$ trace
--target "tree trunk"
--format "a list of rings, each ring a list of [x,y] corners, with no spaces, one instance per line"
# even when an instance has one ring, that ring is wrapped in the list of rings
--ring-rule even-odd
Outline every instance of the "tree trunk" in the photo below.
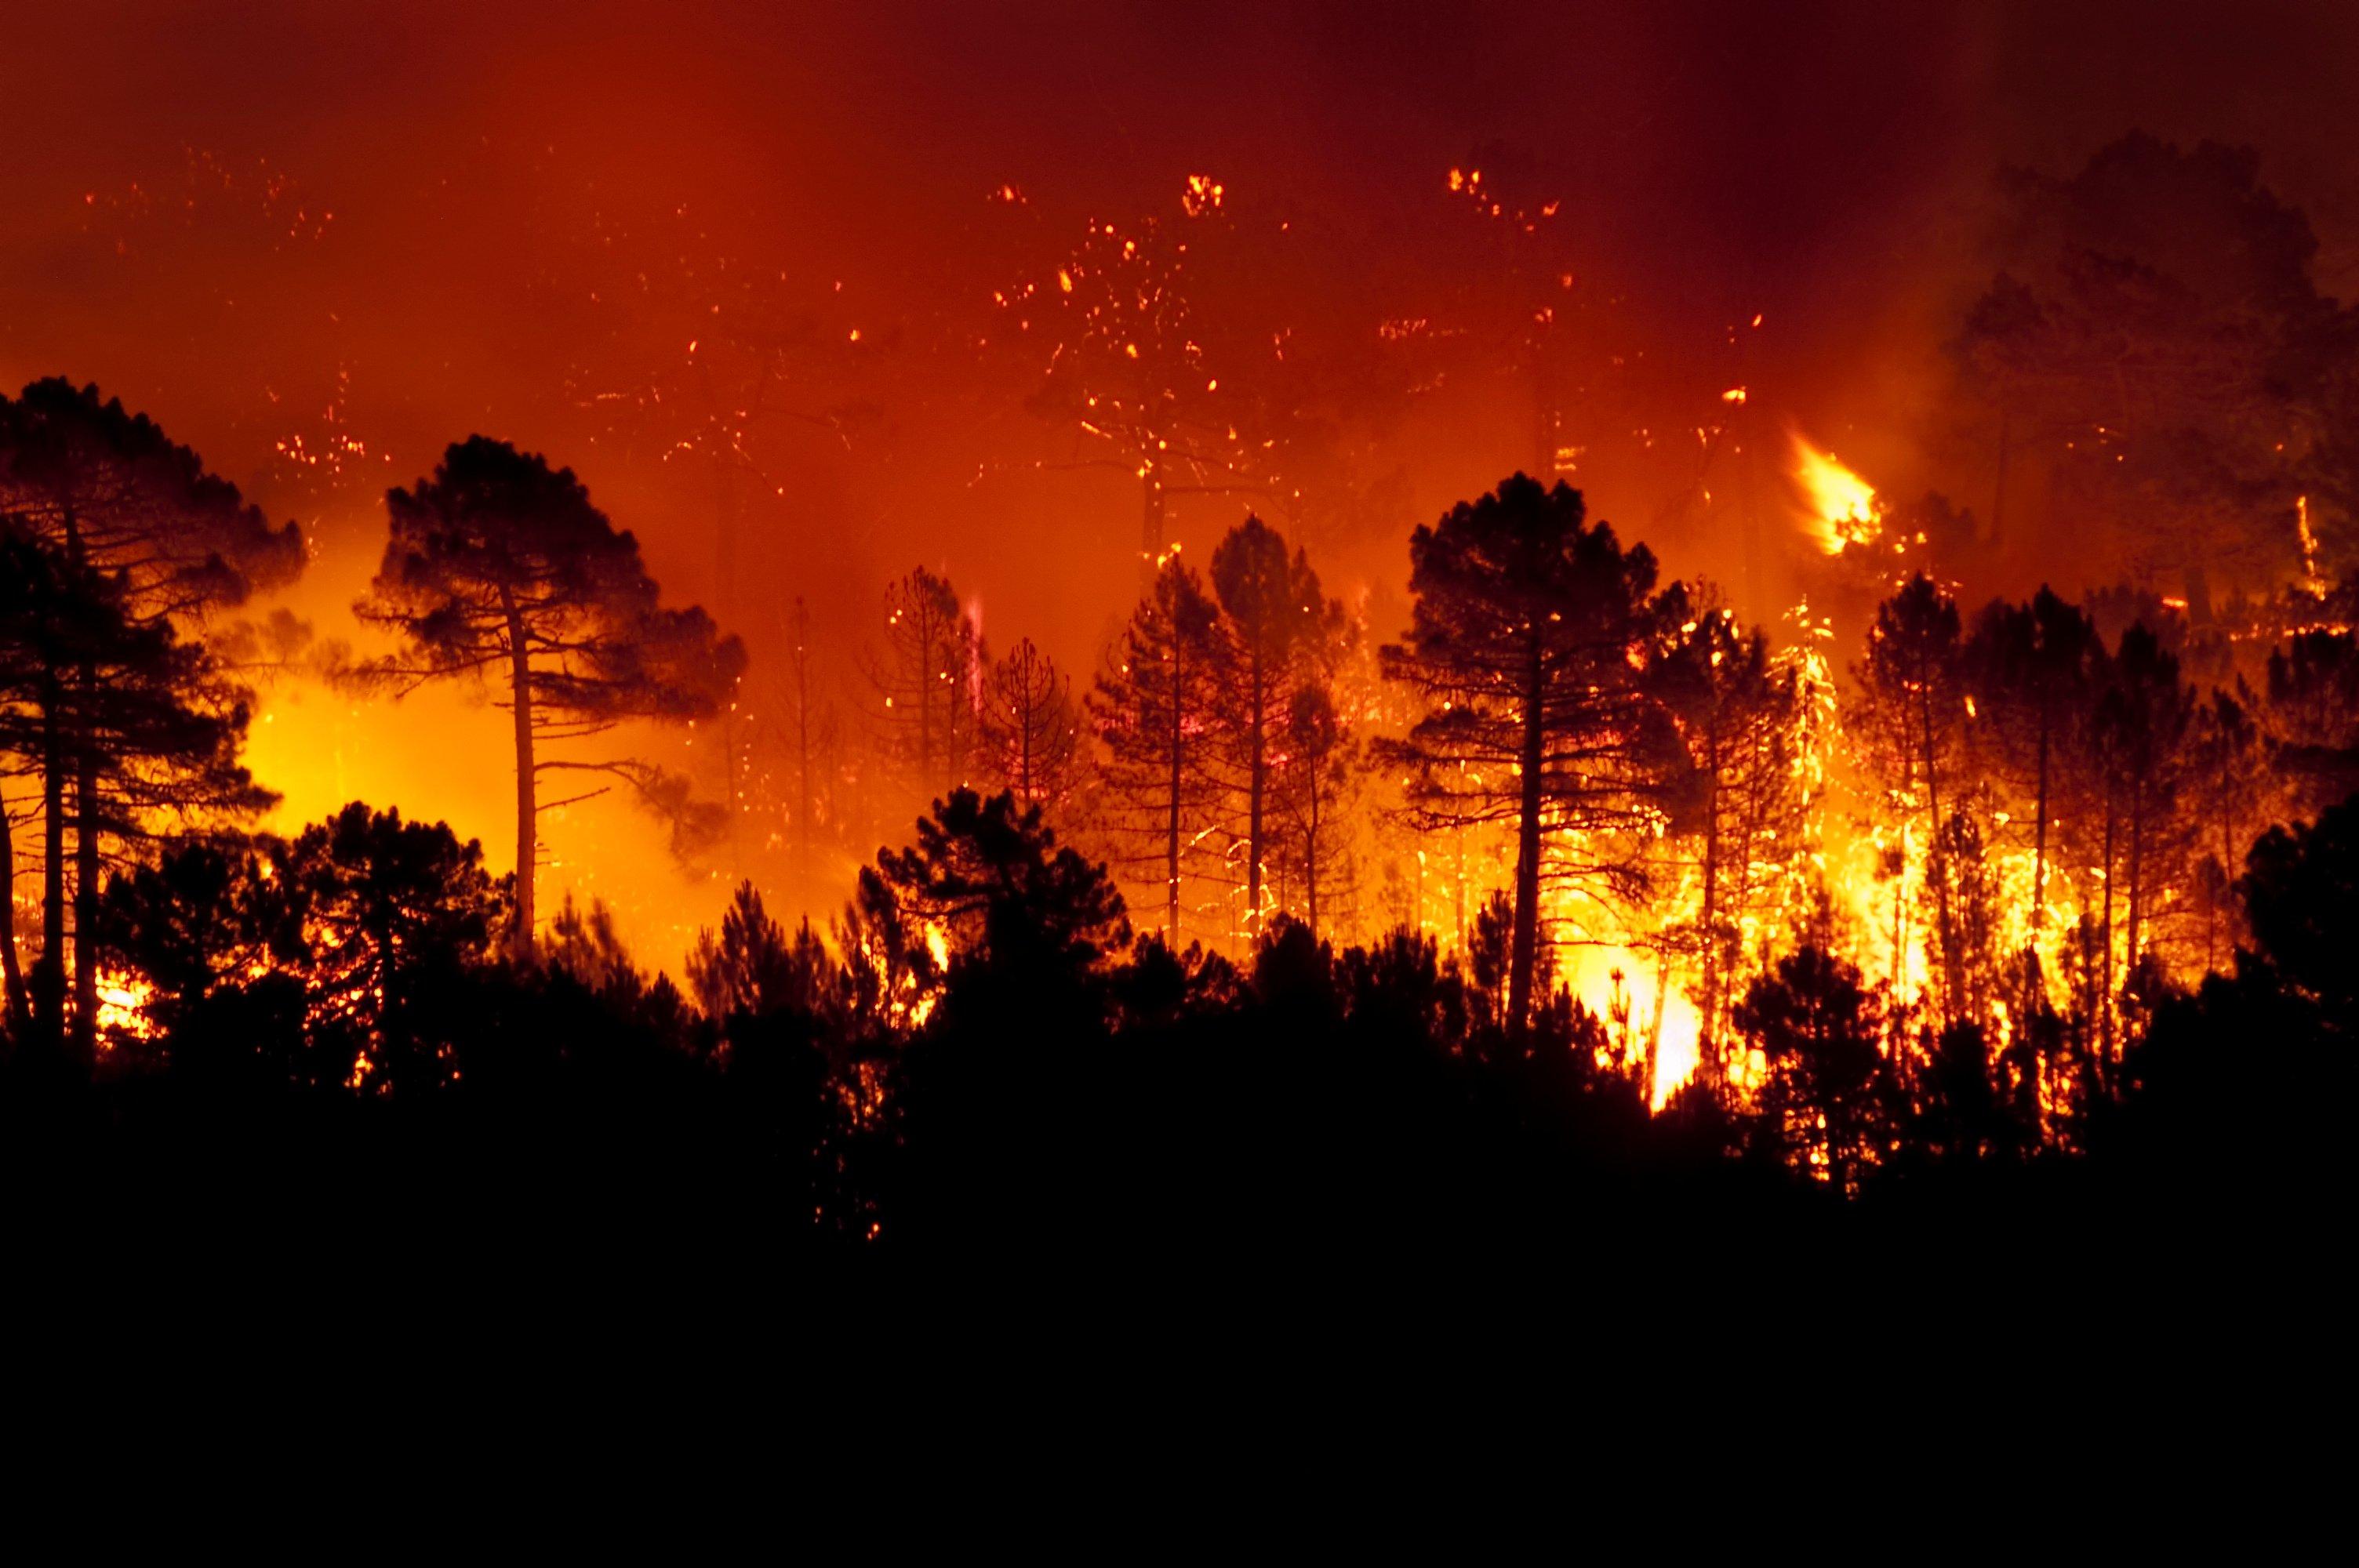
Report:
[[[2104,893],[2101,932],[2101,964],[2096,1000],[2102,1044],[2101,1061],[2110,1070],[2114,1034],[2113,1014],[2112,966],[2114,891],[2114,846],[2117,815],[2110,799],[2107,803],[2104,841]]]
[[[1032,696],[1033,653],[1027,642],[1023,652],[1018,672],[1018,772],[1017,785],[1020,803],[1028,807],[1033,802],[1032,754],[1033,729],[1036,721]]]
[[[1931,702],[1931,670],[1920,669],[1919,693],[1930,836],[1928,855],[1928,879],[1933,884],[1942,970],[1943,1022],[1957,1022],[1959,995],[1962,989],[1961,957],[1950,890],[1951,867],[1942,830],[1936,758],[1938,727]]]
[[[795,659],[797,710],[798,816],[796,853],[799,896],[808,909],[810,896],[811,811],[810,750],[807,652],[807,611],[798,598]]]
[[[52,1051],[62,1045],[64,1039],[66,891],[65,886],[66,841],[65,756],[58,708],[61,696],[53,683],[49,690],[44,717],[43,800],[45,828],[43,879],[43,946],[34,974],[33,1000],[37,1033]]]
[[[522,616],[505,592],[512,678],[514,731],[516,768],[516,920],[511,937],[511,954],[516,963],[528,966],[534,958],[537,841],[536,773],[530,680],[529,644]]]
[[[1266,763],[1266,681],[1257,654],[1251,682],[1248,795],[1248,893],[1247,931],[1250,938],[1257,942],[1264,929],[1262,903],[1263,860],[1263,821]]]
[[[1701,914],[1702,941],[1698,1073],[1715,1100],[1721,1092],[1722,1074],[1717,1041],[1717,1000],[1720,986],[1721,955],[1719,895],[1721,752],[1719,704],[1714,701],[1707,731],[1706,825]]]
[[[1508,1003],[1508,1026],[1520,1032],[1528,1020],[1537,964],[1544,721],[1545,670],[1539,633],[1536,627],[1531,634],[1524,702],[1516,872]]]
[[[1170,695],[1170,727],[1168,744],[1169,773],[1167,849],[1167,940],[1176,954],[1180,938],[1180,849],[1184,719],[1184,658],[1180,646],[1180,633],[1175,622],[1173,634]]]
[[[100,872],[96,764],[85,744],[75,780],[76,873],[73,899],[73,962],[74,1015],[72,1037],[77,1056],[87,1061],[95,1054],[98,1002],[98,957],[95,946]]]
[[[16,944],[14,890],[16,873],[12,826],[6,818],[5,799],[0,799],[0,1005],[7,1033],[12,1039],[21,1041],[30,1022],[30,1000]]]
[[[2127,929],[2125,959],[2125,981],[2134,979],[2140,952],[2145,900],[2143,854],[2145,840],[2145,794],[2142,784],[2134,789],[2129,824],[2127,915]]]
[[[1309,819],[1304,841],[1305,858],[1305,890],[1310,931],[1314,942],[1319,938],[1320,925],[1318,878],[1319,839],[1319,800],[1320,784],[1314,769],[1310,776],[1308,806]]]

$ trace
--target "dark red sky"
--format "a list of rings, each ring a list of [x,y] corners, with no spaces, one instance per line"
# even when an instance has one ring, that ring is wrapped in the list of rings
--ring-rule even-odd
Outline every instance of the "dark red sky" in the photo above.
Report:
[[[310,406],[345,367],[351,416],[406,474],[477,425],[543,445],[630,505],[686,589],[710,568],[661,473],[603,472],[559,391],[571,347],[544,290],[575,286],[565,232],[586,220],[679,210],[717,248],[848,286],[850,308],[890,323],[964,311],[995,280],[968,265],[981,192],[1013,180],[1056,211],[1145,211],[1200,168],[1265,202],[1323,217],[1343,266],[1434,229],[1440,172],[1493,141],[1525,151],[1567,202],[1597,273],[1623,292],[1631,336],[1674,354],[1750,310],[1770,321],[1751,370],[1780,409],[1864,461],[1905,463],[1908,437],[1893,416],[1973,267],[1974,225],[1994,168],[2009,158],[2064,168],[2127,128],[2252,142],[2345,261],[2359,212],[2359,115],[2344,85],[2359,58],[2359,13],[2337,5],[971,5],[893,3],[836,8],[759,5],[12,6],[0,23],[0,94],[10,106],[10,155],[0,162],[0,376],[61,371],[118,388],[249,483],[266,473],[273,393]],[[1122,498],[941,484],[965,462],[906,427],[875,465],[814,460],[781,532],[835,535],[828,550],[780,546],[775,567],[799,578],[872,577],[948,549],[963,579],[1074,651],[1098,629],[1070,590],[1121,582],[1128,535],[1091,521]],[[218,222],[193,240],[150,218],[118,257],[83,200],[183,186],[188,148],[240,170],[265,159],[336,221],[308,248]],[[1516,460],[1512,443],[1485,449],[1480,409],[1438,417],[1418,449],[1400,529]],[[1044,546],[1077,578],[1039,580]],[[1592,478],[1626,513],[1651,503]]]

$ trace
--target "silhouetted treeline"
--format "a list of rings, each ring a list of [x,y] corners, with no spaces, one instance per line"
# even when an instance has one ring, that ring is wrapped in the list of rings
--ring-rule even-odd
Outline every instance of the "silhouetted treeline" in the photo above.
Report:
[[[1510,1243],[1546,1257],[1684,1226],[1701,1239],[1807,1232],[1849,1207],[1866,1227],[1971,1211],[2062,1245],[2060,1226],[2171,1215],[2186,1200],[2297,1210],[2336,1190],[2359,1008],[2346,957],[2359,868],[2359,807],[2263,838],[2244,873],[2252,935],[2231,974],[2157,1001],[2066,1158],[2006,1092],[1971,1024],[1942,1032],[1905,1076],[1889,1050],[1883,1000],[1842,957],[1806,943],[1750,986],[1734,1014],[1769,1065],[1758,1093],[1734,1109],[1699,1084],[1651,1116],[1617,1028],[1558,990],[1518,1029],[1510,1022],[1511,914],[1495,904],[1463,962],[1410,932],[1337,951],[1285,920],[1240,965],[1132,935],[1111,882],[1011,799],[957,792],[868,871],[832,937],[776,924],[747,887],[690,966],[692,997],[637,968],[597,911],[561,910],[533,968],[517,968],[501,937],[507,892],[449,832],[356,806],[299,836],[188,842],[109,888],[101,927],[109,957],[157,986],[139,1030],[115,1038],[88,1087],[70,1090],[12,1058],[6,1082],[12,1159],[64,1165],[100,1185],[171,1183],[161,1202],[246,1187],[260,1208],[418,1204],[463,1233],[516,1223],[639,1225],[677,1205],[681,1225],[723,1224],[765,1253],[932,1256],[975,1248],[1071,1260]]]

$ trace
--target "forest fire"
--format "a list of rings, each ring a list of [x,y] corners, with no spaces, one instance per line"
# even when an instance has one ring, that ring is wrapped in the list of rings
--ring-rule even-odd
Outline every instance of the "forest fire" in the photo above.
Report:
[[[486,55],[540,85],[456,112],[457,131],[345,154],[275,109],[249,126],[179,96],[0,176],[0,1091],[430,1139],[563,1125],[551,1148],[644,1147],[851,1250],[992,1233],[1124,1234],[1124,1203],[1179,1233],[1495,1209],[1553,1227],[1603,1193],[1744,1193],[1803,1206],[2078,1169],[2210,1097],[2246,1021],[2304,1063],[2348,1043],[2347,927],[2359,720],[2359,312],[2329,294],[2359,223],[2316,163],[2124,126],[1985,149],[1950,115],[1907,171],[1814,172],[1869,143],[1854,106],[1764,152],[1761,194],[1723,163],[1753,120],[1619,101],[1631,142],[1593,147],[1554,95],[1479,105],[1383,38],[1342,73],[1332,38],[1277,28],[1309,95],[1299,124],[1224,86],[1233,132],[1129,123],[1169,86],[1128,49],[1123,116],[1076,103],[1072,37],[975,43],[1003,75],[951,70],[892,37],[889,70],[821,74],[721,8],[793,93],[734,58],[583,55],[559,78],[504,21]],[[1959,51],[1862,71],[1888,118]],[[1937,195],[1957,232],[1908,232]],[[1825,53],[1764,42],[1806,75]]]
[[[1851,546],[1874,545],[1880,535],[1884,508],[1872,486],[1830,454],[1817,449],[1797,433],[1790,437],[1794,456],[1794,478],[1805,502],[1807,526],[1819,547],[1828,555],[1839,555]]]

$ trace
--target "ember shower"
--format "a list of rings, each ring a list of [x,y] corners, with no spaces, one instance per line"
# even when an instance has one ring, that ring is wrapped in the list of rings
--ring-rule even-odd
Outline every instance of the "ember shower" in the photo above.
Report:
[[[1806,966],[1906,1094],[1972,1054],[2037,1142],[2064,1149],[2156,1012],[2255,940],[2239,881],[2255,842],[2340,800],[2359,732],[2348,583],[2359,541],[2359,203],[2345,60],[2359,20],[2332,7],[1750,5],[1422,8],[886,5],[844,15],[757,5],[593,5],[519,17],[439,5],[154,12],[134,28],[20,13],[0,27],[0,81],[20,130],[0,178],[0,501],[22,571],[96,572],[129,641],[103,659],[14,632],[1,673],[14,1018],[133,1055],[168,1032],[159,977],[100,938],[109,882],[163,877],[182,846],[244,833],[253,877],[310,875],[352,802],[482,842],[483,962],[669,972],[716,1021],[742,1004],[727,956],[767,910],[900,1041],[920,1035],[982,926],[973,908],[911,898],[919,816],[1004,791],[1113,880],[1137,939],[1245,971],[1287,934],[1341,951],[1430,941],[1510,1030],[1568,1009],[1577,1046],[1656,1111],[1689,1093],[1790,1117],[1811,1179],[1843,1187],[1883,1157],[1846,1098],[1789,1082],[1775,1007]],[[53,744],[60,723],[96,735],[101,666],[198,727],[77,773]],[[361,1095],[395,1090],[383,991],[355,979],[329,1011],[360,1031],[336,1076]],[[844,1079],[862,1115],[891,1096],[874,1059]],[[530,514],[530,540],[484,545],[482,512]],[[242,985],[280,966],[266,941],[239,958]]]

